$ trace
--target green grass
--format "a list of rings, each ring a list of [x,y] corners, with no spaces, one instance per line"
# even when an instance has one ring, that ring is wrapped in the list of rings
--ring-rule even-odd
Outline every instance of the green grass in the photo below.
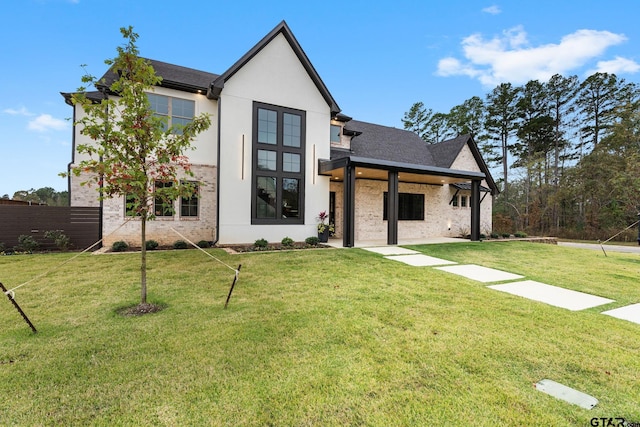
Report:
[[[360,249],[302,251],[229,255],[220,250],[208,250],[230,265],[243,267],[228,309],[222,309],[234,272],[194,250],[149,253],[149,301],[167,305],[162,312],[131,319],[117,315],[118,309],[138,302],[138,254],[84,255],[16,291],[16,298],[40,332],[33,335],[6,297],[0,299],[0,390],[4,402],[0,411],[0,425],[361,425],[384,426],[409,425],[588,425],[592,417],[621,417],[640,422],[638,371],[640,325],[599,314],[603,310],[638,302],[639,255],[599,252],[520,242],[481,243],[415,246],[423,253],[459,262],[474,263],[525,275],[529,279],[616,299],[615,304],[573,312],[488,289],[483,284],[433,269],[410,267]],[[69,258],[71,254],[0,256],[0,281],[11,289]],[[598,397],[600,404],[590,412],[536,391],[533,384],[546,377]]]

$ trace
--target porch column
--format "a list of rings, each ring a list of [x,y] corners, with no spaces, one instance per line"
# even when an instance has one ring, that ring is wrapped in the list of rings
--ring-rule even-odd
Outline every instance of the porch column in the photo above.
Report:
[[[471,184],[471,241],[480,241],[480,180],[473,180]]]
[[[387,218],[388,226],[387,245],[396,245],[398,242],[398,225],[399,207],[398,184],[398,171],[388,171],[388,186],[387,209]]]
[[[355,187],[356,179],[355,166],[347,165],[344,169],[344,177],[343,188],[344,192],[343,211],[343,247],[353,247],[355,243]]]

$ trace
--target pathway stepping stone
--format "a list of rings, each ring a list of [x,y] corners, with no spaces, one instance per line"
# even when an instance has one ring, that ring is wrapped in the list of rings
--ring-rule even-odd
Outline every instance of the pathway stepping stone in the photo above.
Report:
[[[416,254],[420,254],[420,252],[396,246],[383,246],[379,247],[375,247],[361,248],[368,251],[377,253],[383,255],[403,255]]]
[[[431,266],[451,264],[457,264],[454,262],[450,261],[429,256],[421,254],[413,254],[409,255],[401,255],[385,256],[386,259],[402,262],[409,265],[414,266]]]
[[[529,280],[497,285],[488,286],[489,288],[509,293],[518,296],[549,304],[550,305],[567,309],[572,311],[576,311],[614,302],[613,300],[593,295],[533,281]]]
[[[602,312],[604,314],[621,319],[630,321],[635,323],[640,324],[640,303],[638,303],[623,307]]]
[[[463,265],[436,267],[437,269],[465,277],[467,278],[485,283],[520,279],[524,277],[524,276],[506,272],[499,270],[480,266],[471,264],[467,264]]]

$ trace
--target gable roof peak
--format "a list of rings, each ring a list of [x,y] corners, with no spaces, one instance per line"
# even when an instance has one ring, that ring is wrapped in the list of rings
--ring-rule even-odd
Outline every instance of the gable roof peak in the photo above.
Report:
[[[246,53],[228,69],[214,80],[209,87],[207,94],[209,98],[217,99],[224,88],[225,82],[231,78],[245,65],[250,61],[259,53],[275,38],[280,34],[283,35],[313,82],[331,109],[331,114],[334,115],[341,111],[336,102],[310,61],[284,19],[266,35],[251,49]]]

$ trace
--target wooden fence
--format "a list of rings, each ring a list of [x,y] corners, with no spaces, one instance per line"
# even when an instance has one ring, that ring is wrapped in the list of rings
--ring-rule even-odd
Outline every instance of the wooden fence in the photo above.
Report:
[[[0,241],[7,249],[18,245],[18,236],[23,235],[31,235],[40,245],[40,250],[56,249],[54,241],[44,238],[44,232],[51,230],[62,230],[71,240],[71,249],[82,250],[90,246],[100,239],[99,223],[100,209],[95,207],[59,207],[32,205],[26,206],[0,205]]]

